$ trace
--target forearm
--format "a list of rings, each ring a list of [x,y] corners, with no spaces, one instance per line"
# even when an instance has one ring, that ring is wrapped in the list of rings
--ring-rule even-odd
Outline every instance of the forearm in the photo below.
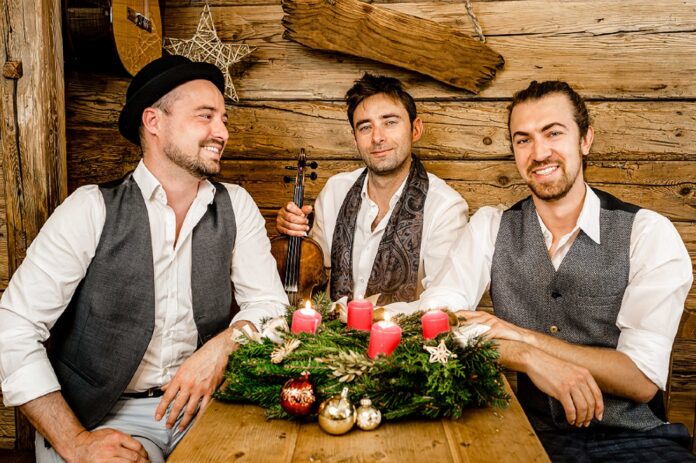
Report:
[[[86,431],[64,399],[61,393],[57,391],[40,397],[24,404],[19,407],[21,411],[38,431],[55,449],[67,462],[73,458],[74,448],[73,444],[78,435]]]
[[[525,343],[559,359],[587,368],[591,373],[603,392],[633,400],[637,402],[648,402],[655,394],[658,388],[651,380],[647,378],[630,358],[626,355],[613,349],[576,345],[530,330],[525,330],[523,337]]]

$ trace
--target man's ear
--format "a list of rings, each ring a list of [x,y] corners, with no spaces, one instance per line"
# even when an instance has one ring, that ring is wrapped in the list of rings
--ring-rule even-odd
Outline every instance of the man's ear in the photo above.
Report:
[[[144,132],[154,135],[158,133],[160,129],[161,115],[160,111],[156,108],[148,107],[143,111],[141,121]]]
[[[423,123],[421,118],[420,117],[416,117],[413,122],[412,125],[412,143],[414,143],[420,139],[423,133],[424,129]]]
[[[594,138],[594,134],[593,127],[589,126],[586,134],[581,140],[580,146],[583,157],[589,155],[591,146]]]

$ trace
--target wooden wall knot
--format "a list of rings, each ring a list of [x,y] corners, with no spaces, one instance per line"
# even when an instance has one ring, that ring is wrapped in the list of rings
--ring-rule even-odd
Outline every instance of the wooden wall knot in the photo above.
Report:
[[[3,75],[5,78],[17,80],[23,76],[23,71],[22,62],[18,60],[9,60],[4,63],[3,68]]]

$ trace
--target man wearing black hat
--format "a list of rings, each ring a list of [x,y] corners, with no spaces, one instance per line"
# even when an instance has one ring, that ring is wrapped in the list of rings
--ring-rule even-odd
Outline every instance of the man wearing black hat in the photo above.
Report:
[[[232,338],[233,329],[258,331],[262,319],[282,315],[287,302],[270,250],[263,219],[250,196],[240,186],[210,182],[207,178],[220,172],[220,159],[228,137],[223,91],[225,78],[216,66],[169,55],[147,65],[132,79],[118,124],[123,137],[142,147],[143,159],[132,173],[111,184],[80,187],[54,212],[28,250],[26,258],[13,277],[0,302],[0,374],[5,405],[20,407],[37,429],[37,461],[163,461],[184,434],[199,408],[204,408],[222,379],[229,355],[237,346]],[[240,311],[231,314],[232,283]],[[49,353],[42,345],[51,336]]]

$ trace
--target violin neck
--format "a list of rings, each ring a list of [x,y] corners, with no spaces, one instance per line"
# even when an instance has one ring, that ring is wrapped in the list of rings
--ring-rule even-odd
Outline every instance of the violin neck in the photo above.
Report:
[[[302,184],[296,184],[294,190],[293,202],[299,207],[301,208],[303,206],[304,190],[304,185]]]

